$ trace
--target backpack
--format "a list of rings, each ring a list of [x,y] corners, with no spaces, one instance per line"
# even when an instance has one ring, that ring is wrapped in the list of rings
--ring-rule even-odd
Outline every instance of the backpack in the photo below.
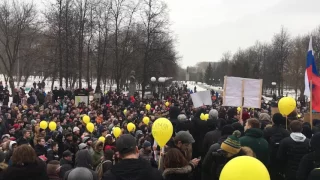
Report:
[[[98,179],[100,180],[102,178],[103,174],[103,164],[107,162],[112,162],[109,160],[104,160],[106,161],[102,161],[102,162],[97,165],[99,166],[97,166],[95,171],[96,171],[98,175]]]

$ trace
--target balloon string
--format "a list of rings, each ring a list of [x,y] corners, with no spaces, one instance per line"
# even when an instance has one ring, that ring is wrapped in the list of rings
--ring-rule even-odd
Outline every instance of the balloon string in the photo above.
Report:
[[[161,168],[162,155],[164,152],[164,147],[161,147],[160,152],[160,154],[158,166],[158,170],[162,169]]]

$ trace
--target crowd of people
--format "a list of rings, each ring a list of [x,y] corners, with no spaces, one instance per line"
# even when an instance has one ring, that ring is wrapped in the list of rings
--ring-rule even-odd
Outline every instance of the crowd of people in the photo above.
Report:
[[[295,111],[290,114],[287,121],[279,112],[271,115],[270,108],[252,109],[244,109],[241,116],[236,107],[225,107],[221,106],[222,99],[218,93],[212,92],[212,105],[194,109],[189,90],[186,85],[174,83],[168,88],[164,98],[159,100],[158,95],[148,99],[142,98],[137,93],[133,96],[128,96],[120,92],[109,91],[88,104],[83,103],[75,104],[74,96],[75,92],[56,88],[51,92],[45,93],[41,83],[26,94],[22,88],[13,92],[13,103],[1,106],[0,125],[1,148],[0,153],[0,180],[139,180],[151,179],[156,180],[218,180],[224,166],[232,159],[239,156],[250,156],[256,158],[263,163],[268,170],[272,180],[311,180],[320,179],[320,126],[319,120],[314,120],[312,126],[299,117]],[[160,117],[168,118],[174,127],[172,137],[162,150],[152,136],[152,123]],[[55,122],[57,127],[53,130],[40,128],[40,121]],[[94,126],[94,132],[88,131],[82,115],[88,115]],[[118,137],[114,135],[113,131],[117,126],[121,129],[122,134]],[[199,117],[202,113],[209,114],[209,119],[203,120]],[[130,123],[135,124],[135,129],[131,130],[126,126]],[[146,116],[150,118],[150,122],[146,123],[142,120]],[[151,106],[150,110],[146,110],[147,103]]]

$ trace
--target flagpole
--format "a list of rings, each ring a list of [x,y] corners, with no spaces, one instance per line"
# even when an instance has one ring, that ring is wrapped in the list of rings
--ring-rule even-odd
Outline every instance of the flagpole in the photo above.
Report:
[[[313,123],[312,108],[312,80],[310,80],[310,107],[309,105],[310,109],[310,117],[311,131],[313,127]]]

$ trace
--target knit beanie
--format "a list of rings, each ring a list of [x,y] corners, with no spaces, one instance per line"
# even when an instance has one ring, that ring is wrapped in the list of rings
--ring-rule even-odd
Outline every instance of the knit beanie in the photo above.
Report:
[[[241,148],[241,146],[240,142],[238,138],[241,136],[241,132],[237,130],[233,132],[233,134],[228,137],[221,145],[221,149],[229,153],[234,155],[240,152]]]

